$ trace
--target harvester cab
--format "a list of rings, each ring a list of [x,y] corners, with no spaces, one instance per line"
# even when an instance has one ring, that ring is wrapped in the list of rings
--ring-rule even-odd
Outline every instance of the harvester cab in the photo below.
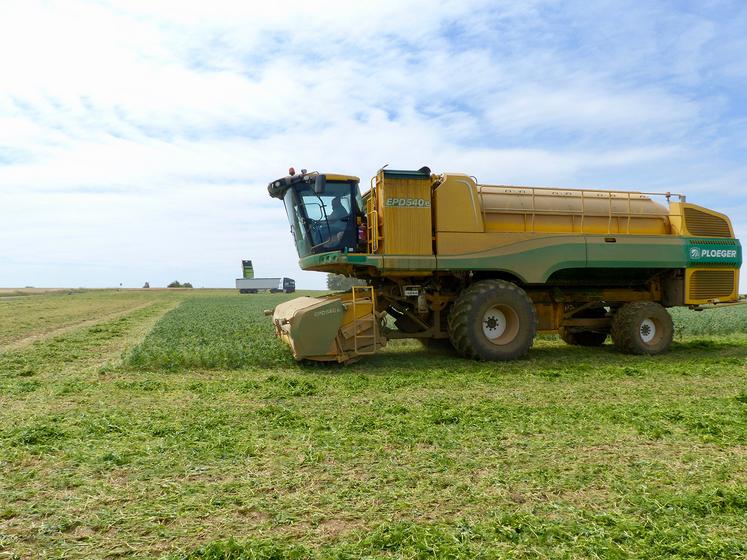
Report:
[[[275,180],[268,185],[268,190],[271,197],[281,199],[284,204],[299,257],[303,258],[313,254],[337,251],[348,252],[355,252],[359,244],[359,227],[363,212],[358,177],[334,174],[323,174],[303,170],[297,175],[292,167],[288,176]]]
[[[358,177],[336,174],[324,174],[302,170],[299,175],[290,167],[289,175],[271,182],[268,186],[270,196],[283,201],[299,258],[303,260],[321,254],[351,254],[365,249],[363,201],[360,193]],[[349,293],[318,297],[302,297],[277,306],[273,313],[273,322],[277,333],[290,347],[296,359],[345,362],[352,361],[365,354],[374,354],[386,340],[380,336],[381,314],[377,314],[374,291],[368,287],[358,287]]]

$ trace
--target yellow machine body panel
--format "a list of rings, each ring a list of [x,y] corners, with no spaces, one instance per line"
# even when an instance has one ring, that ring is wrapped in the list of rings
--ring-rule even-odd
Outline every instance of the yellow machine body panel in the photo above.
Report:
[[[326,180],[333,181],[353,181],[358,182],[360,181],[359,177],[350,175],[336,174],[328,173],[324,173]]]
[[[685,305],[699,305],[722,302],[733,302],[738,300],[739,274],[739,269],[723,268],[688,268],[685,272]]]
[[[431,255],[433,251],[433,244],[431,202],[431,189],[432,183],[429,177],[417,176],[410,177],[385,174],[383,170],[377,174],[375,191],[377,199],[378,213],[378,233],[381,239],[377,252],[393,255]]]
[[[670,207],[670,219],[673,235],[700,237],[734,238],[734,232],[730,219],[724,214],[694,204],[681,202],[671,202]]]
[[[441,232],[478,233],[482,234],[485,230],[483,218],[483,207],[477,185],[471,177],[464,175],[450,174],[444,176],[443,180],[436,185],[433,191],[433,199],[436,235]]]
[[[377,242],[372,253],[387,255],[432,255],[434,240],[436,254],[450,255],[491,249],[503,243],[511,243],[534,237],[538,234],[726,237],[733,238],[734,234],[730,221],[725,215],[696,205],[683,202],[670,202],[668,207],[654,200],[646,193],[621,191],[492,185],[480,185],[470,176],[459,174],[412,178],[386,174],[382,170],[377,173],[374,192]]]

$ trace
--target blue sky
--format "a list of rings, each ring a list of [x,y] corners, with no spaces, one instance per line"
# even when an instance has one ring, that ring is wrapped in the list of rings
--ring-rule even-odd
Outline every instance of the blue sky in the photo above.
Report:
[[[118,2],[3,0],[0,11],[0,286],[118,286],[163,285],[174,279],[208,287],[231,286],[243,258],[252,258],[258,276],[295,276],[300,287],[322,287],[323,274],[300,272],[282,206],[266,195],[266,182],[284,174],[289,165],[359,175],[365,184],[381,165],[470,173],[485,183],[511,183],[686,192],[689,200],[730,214],[740,235],[747,238],[747,6],[744,2],[432,1],[327,2],[158,2],[133,0]]]

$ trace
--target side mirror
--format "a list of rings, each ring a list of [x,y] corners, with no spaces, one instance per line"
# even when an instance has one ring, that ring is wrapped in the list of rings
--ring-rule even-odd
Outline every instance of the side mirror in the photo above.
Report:
[[[326,177],[323,175],[317,175],[315,181],[314,187],[314,191],[317,195],[321,194],[325,191],[326,183]]]

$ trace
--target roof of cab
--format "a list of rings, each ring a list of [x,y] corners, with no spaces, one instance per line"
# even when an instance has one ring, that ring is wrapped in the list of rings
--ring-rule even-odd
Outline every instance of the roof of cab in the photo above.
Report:
[[[326,178],[326,180],[331,181],[353,181],[360,182],[359,177],[355,176],[338,174],[328,173],[322,173]]]

